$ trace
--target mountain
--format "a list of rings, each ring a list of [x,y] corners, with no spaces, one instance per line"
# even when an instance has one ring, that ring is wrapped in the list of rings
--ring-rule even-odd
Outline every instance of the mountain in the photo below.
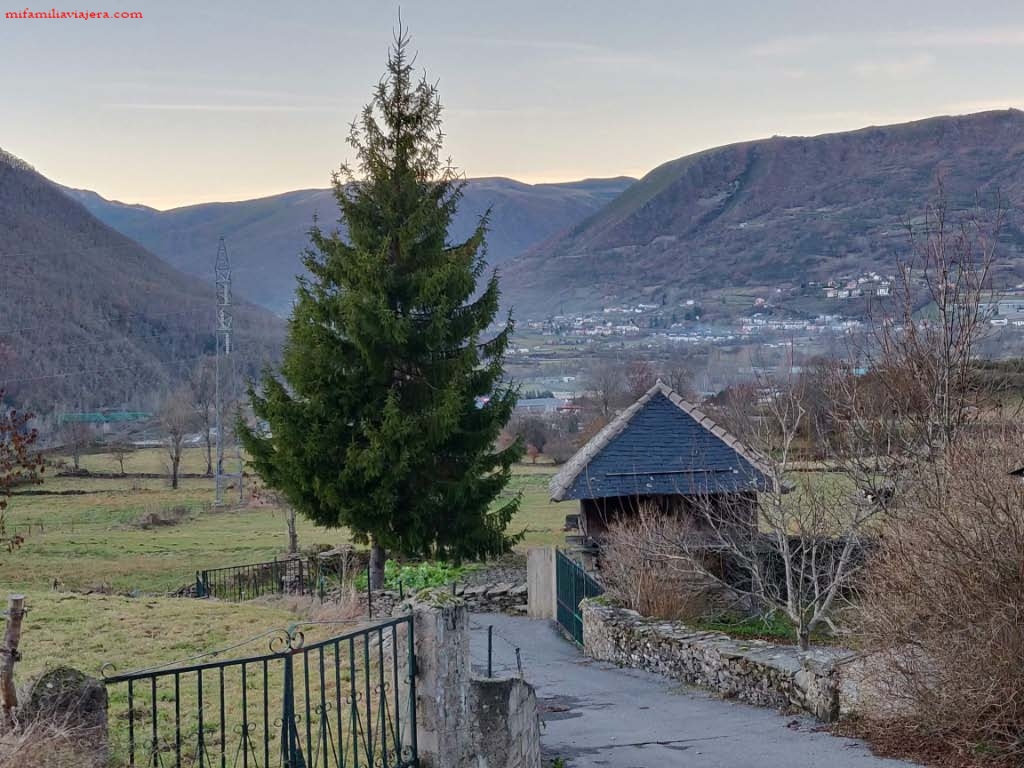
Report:
[[[122,405],[153,407],[161,393],[186,377],[201,356],[215,352],[213,328],[215,300],[212,280],[201,281],[175,270],[132,240],[102,223],[29,165],[0,150],[0,385],[12,400],[39,413]],[[235,302],[234,316],[237,359],[242,373],[251,372],[280,352],[284,324],[269,312],[245,302]]]
[[[1024,112],[1008,110],[957,117],[939,117],[902,124],[813,137],[777,137],[719,147],[674,160],[656,168],[597,213],[517,259],[503,271],[505,292],[523,312],[549,313],[552,306],[591,308],[624,301],[656,300],[670,304],[692,297],[707,299],[720,289],[798,290],[806,281],[830,279],[871,269],[892,273],[895,254],[908,248],[905,224],[937,196],[937,176],[942,176],[950,210],[962,212],[980,201],[989,206],[998,191],[1007,212],[1000,245],[1004,255],[998,280],[1011,286],[1024,278],[1024,234]]]
[[[308,245],[308,231],[316,215],[326,229],[334,225],[339,214],[332,190],[318,189],[294,191],[270,197],[239,202],[202,204],[164,211],[107,200],[93,191],[64,189],[103,222],[135,240],[172,265],[188,273],[208,279],[212,272],[218,236],[225,235],[234,268],[234,283],[241,294],[281,314],[287,314],[295,288],[295,275],[301,271],[300,255]],[[491,208],[488,263],[499,266],[540,242],[580,222],[616,198],[635,180],[622,177],[553,184],[527,184],[503,178],[469,179],[451,234],[454,240],[468,235],[486,209]]]

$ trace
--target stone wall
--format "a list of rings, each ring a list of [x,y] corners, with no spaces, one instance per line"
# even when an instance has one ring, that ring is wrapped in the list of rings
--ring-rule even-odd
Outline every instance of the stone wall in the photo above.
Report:
[[[645,618],[633,611],[604,604],[598,600],[585,600],[581,605],[585,654],[596,659],[660,674],[685,683],[709,689],[726,697],[761,706],[801,709],[827,722],[835,720],[839,714],[840,686],[839,663],[852,655],[840,650],[819,650],[803,653],[795,647],[774,645],[763,641],[734,639],[722,633],[699,631],[680,623]]]
[[[417,734],[421,765],[425,768],[540,768],[540,720],[536,696],[531,686],[521,679],[482,679],[473,677],[469,649],[469,614],[464,600],[443,589],[420,592],[397,609],[399,613],[413,612],[414,648],[417,666],[416,687]]]
[[[474,768],[540,768],[540,724],[537,699],[533,688],[520,678],[491,679],[475,678],[471,682],[471,709],[475,716],[472,722],[472,748],[468,764]]]
[[[473,613],[502,613],[518,615],[526,614],[527,607],[527,584],[522,583],[501,582],[503,583],[487,583],[469,586],[457,584],[454,596],[460,598],[467,609]],[[409,595],[390,590],[373,592],[372,599],[373,617],[393,616],[396,610]],[[367,595],[364,591],[357,594],[357,598],[363,606],[367,607]],[[328,594],[328,599],[332,599],[335,593]],[[449,586],[438,590],[451,590]]]

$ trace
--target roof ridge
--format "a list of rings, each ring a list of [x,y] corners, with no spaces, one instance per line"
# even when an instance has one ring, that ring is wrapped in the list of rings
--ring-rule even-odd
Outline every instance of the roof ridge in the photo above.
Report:
[[[628,426],[631,421],[656,395],[661,394],[671,403],[689,416],[701,427],[713,435],[751,464],[771,482],[773,475],[762,457],[744,444],[737,438],[666,384],[659,378],[653,386],[630,406],[622,411],[575,453],[549,483],[549,495],[552,500],[562,500],[565,493],[594,458],[616,437]]]

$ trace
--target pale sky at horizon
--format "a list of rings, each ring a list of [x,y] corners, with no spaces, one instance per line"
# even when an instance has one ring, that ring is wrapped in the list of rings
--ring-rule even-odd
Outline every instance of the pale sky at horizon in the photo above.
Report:
[[[927,2],[670,2],[663,0],[486,3],[463,0],[404,0],[401,11],[428,77],[438,80],[446,112],[447,152],[469,177],[506,176],[529,182],[643,174],[667,160],[721,144],[773,135],[809,135],[921,118],[1024,105],[1024,3]],[[0,56],[4,82],[0,105],[0,145],[59,183],[94,190],[108,198],[165,208],[203,202],[261,197],[296,189],[328,186],[331,171],[350,156],[346,130],[381,75],[400,3],[309,0],[302,4],[253,0],[161,0],[51,0],[30,10],[143,11],[144,20],[6,19],[5,12],[23,10],[26,0],[0,8]]]

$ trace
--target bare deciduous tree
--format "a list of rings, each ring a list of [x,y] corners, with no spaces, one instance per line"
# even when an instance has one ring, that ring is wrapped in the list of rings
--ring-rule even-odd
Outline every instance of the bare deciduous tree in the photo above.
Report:
[[[91,424],[77,421],[67,421],[59,428],[64,448],[72,458],[73,466],[77,472],[80,468],[80,462],[82,454],[92,443],[95,438],[95,432]]]
[[[618,407],[623,404],[628,397],[628,389],[624,367],[620,361],[610,358],[597,360],[591,367],[587,376],[587,387],[596,402],[601,418],[605,421],[610,419]]]
[[[1009,473],[1019,467],[1022,432],[1016,425],[993,426],[989,429],[958,437],[933,464],[943,473],[944,483],[935,482],[936,473],[925,472],[909,481],[898,515],[888,519],[877,554],[872,559],[858,609],[858,636],[862,649],[871,656],[871,673],[861,683],[877,717],[896,714],[896,721],[876,722],[874,728],[891,729],[909,721],[912,729],[971,754],[984,744],[995,765],[1020,765],[1024,755],[1024,664],[1024,483]]]
[[[654,386],[658,378],[657,374],[653,366],[646,360],[639,359],[631,362],[626,369],[626,381],[628,393],[633,400],[638,399]]]
[[[990,410],[998,393],[977,381],[976,350],[989,325],[985,297],[990,290],[997,234],[1003,217],[999,208],[990,218],[976,212],[956,220],[950,215],[940,182],[938,201],[926,208],[920,227],[910,227],[910,253],[897,259],[897,288],[893,302],[872,307],[871,331],[845,368],[836,368],[830,382],[830,394],[842,423],[829,447],[848,475],[865,494],[887,503],[897,497],[899,486],[922,471],[930,471],[936,466],[933,461]]]
[[[252,494],[253,498],[283,511],[285,518],[287,533],[287,544],[286,555],[291,556],[299,555],[299,542],[297,528],[297,513],[294,507],[288,503],[283,494],[257,481],[253,488]]]
[[[216,381],[217,371],[215,358],[207,356],[202,358],[190,374],[189,381],[194,409],[198,417],[199,426],[203,431],[206,456],[206,468],[205,473],[208,477],[213,475],[213,443],[212,432],[214,425],[215,415]]]
[[[1019,478],[1009,475],[1020,460],[1020,430],[1001,405],[998,380],[981,377],[976,353],[989,325],[986,297],[990,293],[1001,211],[988,216],[978,211],[954,220],[942,198],[925,212],[924,233],[912,233],[913,254],[899,264],[899,293],[892,314],[875,319],[873,337],[863,356],[867,375],[837,377],[837,397],[845,419],[836,444],[848,476],[868,491],[882,479],[880,501],[888,507],[877,553],[871,559],[858,610],[860,640],[874,663],[870,683],[883,689],[888,702],[899,702],[898,718],[958,749],[983,743],[995,762],[1017,765],[1023,755],[1024,711],[1020,659],[1024,647],[1021,563],[1024,559],[1024,493]]]
[[[540,415],[527,414],[515,417],[509,425],[509,430],[527,445],[527,451],[535,464],[538,455],[543,453],[553,431],[553,427],[551,423]]]
[[[793,472],[797,442],[808,416],[803,379],[791,376],[784,381],[763,380],[760,407],[753,413],[739,414],[731,420],[741,439],[757,452],[759,467],[769,481],[769,487],[758,495],[754,524],[745,524],[745,512],[734,504],[710,497],[702,501],[701,512],[711,540],[744,573],[740,588],[769,609],[782,611],[794,625],[800,648],[807,649],[811,635],[822,623],[833,627],[833,613],[863,565],[863,550],[867,529],[881,512],[881,506],[851,493],[849,487],[819,474]],[[692,537],[689,541],[691,560],[709,576],[737,589],[736,581],[715,570],[704,568],[700,553],[701,537]]]
[[[191,392],[186,388],[180,388],[166,398],[159,412],[159,420],[165,436],[164,441],[170,463],[170,473],[171,487],[177,490],[180,465],[185,438],[196,426],[197,420],[192,401]]]
[[[118,463],[120,474],[125,476],[125,462],[127,458],[134,450],[130,443],[122,441],[118,441],[111,444],[108,449],[109,452]]]
[[[690,359],[683,351],[677,348],[672,348],[668,353],[666,360],[659,367],[659,375],[663,382],[686,399],[691,401],[694,399],[693,382],[694,374]]]

